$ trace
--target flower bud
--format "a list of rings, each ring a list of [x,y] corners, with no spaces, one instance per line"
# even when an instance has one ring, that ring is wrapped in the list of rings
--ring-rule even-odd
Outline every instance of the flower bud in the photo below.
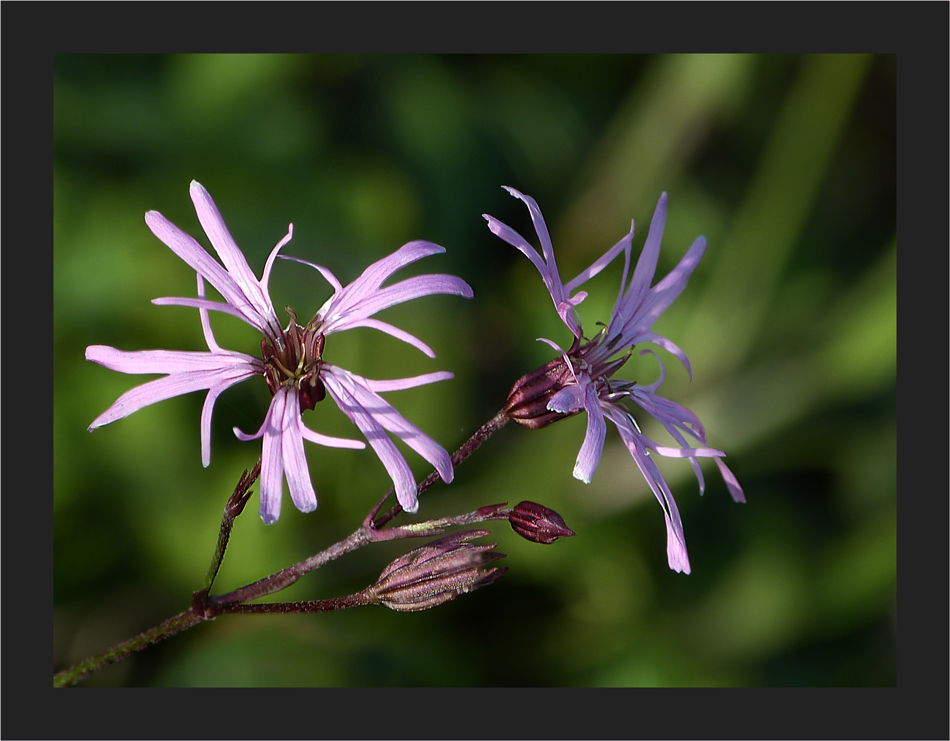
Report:
[[[524,501],[514,507],[509,518],[509,522],[516,533],[533,542],[545,544],[553,543],[557,538],[577,535],[567,527],[563,519],[557,512],[537,503]]]
[[[565,413],[552,411],[547,408],[548,403],[555,394],[573,381],[573,374],[562,356],[554,359],[537,369],[527,374],[517,381],[510,390],[504,410],[507,417],[531,429],[539,429],[560,420],[577,414],[580,410]]]
[[[475,545],[468,542],[491,533],[485,530],[472,530],[453,534],[412,550],[392,562],[384,569],[375,585],[366,590],[374,601],[397,611],[421,611],[455,599],[460,595],[490,583],[506,572],[508,568],[486,567],[490,563],[506,555],[492,551],[497,544]]]
[[[225,507],[225,517],[232,520],[241,514],[253,493],[250,488],[260,475],[262,462],[260,458],[250,472],[245,469],[234,491],[230,497]]]

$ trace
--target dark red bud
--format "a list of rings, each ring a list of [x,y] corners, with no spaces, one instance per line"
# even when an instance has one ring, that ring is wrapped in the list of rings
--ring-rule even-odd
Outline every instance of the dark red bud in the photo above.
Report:
[[[250,488],[259,477],[262,463],[260,459],[250,471],[245,470],[242,475],[234,491],[228,501],[225,508],[225,515],[231,518],[232,520],[242,513],[253,492]]]
[[[550,544],[560,537],[567,537],[577,535],[567,527],[562,517],[555,511],[535,502],[523,501],[514,507],[509,518],[509,522],[516,533],[533,542],[545,544]]]
[[[555,394],[573,382],[573,373],[562,357],[553,359],[537,369],[527,374],[517,381],[510,390],[504,410],[507,417],[531,429],[539,429],[560,420],[577,414],[580,410],[565,413],[552,411],[547,408],[547,404]]]
[[[226,506],[226,512],[231,518],[235,518],[242,513],[253,492],[249,487],[242,491],[240,488],[233,493],[229,499]]]

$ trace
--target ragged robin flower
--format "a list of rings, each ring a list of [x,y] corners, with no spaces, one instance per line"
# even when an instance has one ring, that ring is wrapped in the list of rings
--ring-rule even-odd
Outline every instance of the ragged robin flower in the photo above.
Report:
[[[200,421],[202,464],[210,465],[211,417],[216,399],[227,388],[257,374],[263,376],[273,397],[261,428],[253,435],[233,430],[241,440],[263,438],[260,515],[267,525],[279,518],[284,478],[295,506],[304,513],[314,510],[317,503],[304,451],[303,440],[330,447],[365,448],[363,441],[326,436],[305,426],[300,416],[328,395],[366,437],[393,480],[398,501],[409,512],[417,511],[416,484],[409,466],[387,433],[394,434],[432,464],[446,483],[452,482],[453,470],[448,453],[392,407],[378,394],[452,378],[453,373],[439,372],[392,380],[370,380],[324,360],[325,339],[333,333],[356,327],[372,327],[413,345],[433,358],[434,352],[418,338],[372,316],[383,309],[420,297],[440,293],[472,297],[471,287],[457,277],[437,274],[418,276],[381,288],[383,282],[399,269],[424,257],[444,252],[443,247],[424,241],[411,242],[367,268],[359,278],[344,287],[328,269],[315,265],[335,291],[307,325],[301,327],[292,311],[286,328],[281,327],[268,292],[269,275],[279,252],[292,236],[292,227],[267,258],[261,279],[257,280],[205,188],[193,180],[189,191],[201,224],[221,262],[214,259],[199,243],[156,211],[147,212],[145,220],[152,232],[197,272],[197,298],[154,298],[153,304],[197,307],[209,352],[155,350],[130,352],[97,345],[87,347],[86,358],[116,371],[133,374],[166,374],[129,390],[92,423],[89,431],[123,418],[148,405],[192,391],[207,390]],[[209,310],[232,314],[264,334],[259,357],[220,348],[210,328]],[[205,298],[205,280],[224,297],[224,303]]]
[[[668,275],[652,287],[667,210],[667,193],[661,194],[642,253],[631,277],[629,268],[634,229],[584,271],[568,283],[561,283],[548,230],[536,201],[512,188],[505,189],[527,205],[542,248],[541,255],[519,234],[490,215],[484,215],[492,232],[525,254],[540,273],[558,313],[574,338],[567,352],[543,337],[561,356],[521,378],[511,389],[505,409],[508,416],[526,427],[538,428],[585,411],[588,417],[587,432],[574,466],[573,477],[589,484],[601,459],[606,432],[606,418],[616,426],[621,438],[663,509],[667,530],[668,563],[676,572],[691,572],[682,524],[675,500],[652,455],[689,459],[703,493],[705,484],[697,458],[713,457],[735,502],[745,502],[743,491],[732,471],[722,462],[725,452],[707,446],[705,427],[689,409],[656,394],[665,377],[665,366],[651,349],[640,351],[656,356],[660,366],[660,379],[648,385],[613,378],[631,356],[635,344],[650,343],[670,352],[682,362],[692,378],[688,357],[675,343],[651,330],[656,320],[681,292],[706,249],[705,237],[698,237],[681,261]],[[620,293],[607,326],[591,339],[585,337],[576,308],[588,295],[584,292],[570,293],[601,270],[623,251],[625,263]],[[633,402],[659,421],[680,447],[661,446],[643,434],[625,402]],[[686,435],[701,443],[691,448]]]

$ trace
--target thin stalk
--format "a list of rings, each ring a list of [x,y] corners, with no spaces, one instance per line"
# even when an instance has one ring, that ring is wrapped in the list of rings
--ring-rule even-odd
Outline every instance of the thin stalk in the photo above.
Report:
[[[97,656],[90,658],[54,675],[54,687],[62,687],[74,684],[85,677],[150,645],[208,619],[205,615],[195,612],[193,608],[189,609],[122,643]]]
[[[365,590],[349,596],[304,602],[260,604],[250,605],[236,604],[206,607],[194,605],[185,611],[95,657],[90,658],[54,675],[54,687],[71,686],[87,676],[144,648],[200,623],[224,614],[264,614],[325,612],[373,603]]]
[[[359,529],[343,540],[297,564],[230,593],[214,596],[208,594],[220,567],[229,539],[234,520],[243,510],[251,494],[250,487],[259,476],[261,464],[261,458],[250,472],[245,471],[225,508],[216,548],[203,588],[193,594],[191,608],[97,656],[92,657],[54,675],[54,687],[62,687],[74,684],[87,676],[148,646],[217,616],[225,614],[256,614],[324,612],[367,604],[373,601],[367,590],[349,596],[305,602],[244,604],[249,601],[280,591],[297,581],[301,576],[369,543],[439,534],[447,527],[496,519],[508,519],[511,510],[502,509],[504,505],[491,505],[463,515],[385,529],[380,529],[403,510],[398,504],[374,521],[377,514],[392,493],[392,489],[374,506]],[[453,466],[459,465],[507,422],[504,412],[499,412],[472,435],[451,457]],[[418,497],[438,479],[438,473],[434,471],[416,487]]]

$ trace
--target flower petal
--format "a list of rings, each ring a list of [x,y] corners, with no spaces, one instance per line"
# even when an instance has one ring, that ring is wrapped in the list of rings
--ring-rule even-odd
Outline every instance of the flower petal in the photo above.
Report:
[[[716,463],[721,473],[731,495],[735,502],[742,503],[746,502],[743,490],[734,474],[721,459],[717,458]]]
[[[706,442],[706,436],[705,429],[698,417],[690,410],[684,406],[656,394],[636,385],[633,390],[633,397],[635,402],[659,421],[673,434],[672,429],[677,429],[704,443]]]
[[[636,324],[642,330],[648,330],[663,311],[665,311],[682,292],[686,286],[691,275],[699,263],[706,248],[706,242],[705,237],[700,236],[695,241],[678,265],[666,276],[651,289],[638,310]]]
[[[542,246],[543,257],[518,233],[493,217],[483,213],[491,231],[526,255],[539,272],[559,315],[564,323],[576,338],[582,338],[583,332],[575,307],[586,297],[586,292],[571,298],[570,291],[601,270],[610,261],[602,262],[603,257],[579,275],[567,286],[562,284],[558,270],[549,233],[540,210],[533,198],[507,186],[503,186],[506,191],[523,201],[528,208],[537,234]],[[610,256],[611,260],[622,248],[622,243],[618,249]]]
[[[586,483],[590,483],[600,461],[602,455],[606,431],[606,425],[594,385],[588,380],[583,384],[585,396],[585,407],[588,413],[588,422],[586,436],[577,457],[573,473],[574,477]]]
[[[383,306],[367,313],[361,306],[378,292],[381,285],[388,277],[400,269],[424,257],[444,252],[444,248],[431,242],[415,241],[402,246],[393,253],[366,268],[358,278],[341,290],[337,291],[318,313],[328,322],[337,319],[347,317],[355,313],[360,318],[368,317]],[[464,281],[459,281],[470,291]]]
[[[199,308],[199,314],[203,332],[206,343],[211,351],[216,353],[223,352],[217,343],[210,324],[210,318],[207,308]],[[202,300],[206,299],[205,290],[205,281],[200,273],[196,273],[198,297]]]
[[[210,464],[211,446],[211,425],[213,409],[218,396],[227,388],[232,384],[222,385],[211,388],[206,396],[202,409],[200,421],[201,453],[202,466],[207,468]]]
[[[286,404],[287,388],[280,388],[273,398],[262,428],[263,437],[262,450],[262,464],[260,480],[260,516],[265,525],[273,524],[280,517],[283,483],[283,469],[282,438],[280,426]]]
[[[663,476],[642,443],[643,437],[634,427],[627,412],[617,405],[604,405],[605,411],[616,426],[624,443],[663,510],[667,529],[667,541],[668,561],[670,568],[678,572],[690,574],[690,568],[681,519],[675,501]]]
[[[293,238],[293,224],[288,224],[288,234],[273,248],[266,261],[261,280],[259,284],[265,297],[266,297],[268,306],[270,306],[273,312],[272,303],[269,298],[269,290],[268,292],[269,279],[273,265],[282,247]]]
[[[673,522],[668,514],[664,513],[667,530],[667,541],[668,563],[670,568],[675,571],[681,573],[690,574],[691,570],[689,562],[687,549],[681,523],[679,527]]]
[[[208,310],[222,312],[236,317],[260,330],[258,319],[255,314],[249,314],[247,310],[238,308],[231,304],[207,299],[182,297],[161,297],[152,299],[151,303],[160,306],[183,306],[208,311]]]
[[[550,277],[559,290],[563,290],[557,269],[552,244],[546,224],[536,201],[531,197],[523,194],[514,188],[503,186],[506,191],[523,202],[528,208],[533,225],[541,243],[543,255]]]
[[[399,270],[425,257],[446,252],[444,248],[434,243],[422,240],[415,240],[402,246],[394,252],[367,267],[359,277],[348,286],[358,301],[364,296],[375,292],[387,278]]]
[[[324,332],[328,334],[346,329],[384,309],[420,297],[436,294],[456,295],[471,298],[474,294],[466,282],[454,276],[441,274],[432,274],[410,278],[393,285],[362,296],[358,301],[351,300],[354,294],[348,295],[347,300],[335,305],[324,315]]]
[[[667,195],[665,191],[661,196],[651,222],[647,238],[626,292],[618,303],[615,312],[625,316],[629,324],[647,295],[655,273],[665,223],[667,208]]]
[[[454,473],[449,454],[443,448],[404,417],[391,405],[372,390],[366,380],[357,375],[333,366],[324,366],[331,369],[335,378],[347,384],[350,392],[360,405],[372,415],[384,429],[395,434],[412,449],[434,466],[445,483],[451,483]]]
[[[354,449],[365,449],[366,444],[362,441],[325,435],[312,430],[304,425],[301,418],[298,425],[301,436],[308,441],[327,447]]]
[[[669,352],[681,361],[687,371],[690,381],[692,381],[692,373],[690,361],[685,353],[674,343],[668,339],[651,331],[646,332],[641,332],[634,340],[634,344],[649,342],[658,346]],[[641,351],[641,355],[648,351]]]
[[[163,400],[195,391],[219,386],[226,388],[256,374],[257,370],[250,370],[239,366],[208,370],[199,370],[174,374],[142,384],[124,393],[104,412],[95,419],[88,429],[92,430],[123,418],[145,407]]]
[[[415,347],[431,358],[435,357],[434,351],[425,343],[411,334],[392,325],[382,321],[374,319],[364,319],[351,322],[346,328],[349,329],[360,327],[364,327],[376,329],[403,341]]]
[[[317,501],[310,477],[298,421],[300,417],[299,392],[296,388],[286,388],[286,403],[280,427],[281,431],[281,447],[283,458],[284,472],[292,500],[299,511],[307,513],[317,508]]]
[[[650,449],[665,457],[678,458],[685,458],[708,457],[715,458],[724,457],[725,453],[720,450],[708,447],[702,447],[694,448],[690,447],[678,448],[657,445],[651,441],[651,445],[645,445]]]
[[[599,273],[618,255],[622,252],[631,248],[635,225],[632,219],[630,232],[626,235],[616,244],[568,283],[564,285],[565,292],[570,293],[575,289]]]
[[[367,388],[376,393],[412,388],[454,378],[454,374],[447,371],[440,371],[407,378],[383,380],[361,379]]]
[[[282,255],[281,258],[285,260],[292,261],[308,266],[318,271],[331,285],[334,289],[334,293],[342,291],[343,287],[342,284],[331,271],[327,268],[311,262],[295,257]]]
[[[576,385],[571,385],[563,388],[558,391],[551,397],[546,406],[547,410],[562,413],[568,413],[575,412],[583,408],[585,404],[585,394],[583,389]]]
[[[588,295],[586,291],[580,291],[575,296],[568,300],[562,301],[556,308],[558,314],[562,321],[569,329],[575,337],[579,337],[583,334],[578,312],[576,310],[576,306],[580,304]]]
[[[488,224],[490,231],[503,240],[520,251],[530,260],[547,284],[550,278],[548,268],[541,256],[529,242],[513,229],[488,214],[482,214]]]
[[[407,463],[386,433],[376,416],[376,409],[366,409],[355,395],[355,387],[349,380],[347,371],[341,372],[328,372],[322,377],[328,392],[342,411],[361,430],[376,453],[393,482],[397,498],[401,506],[408,512],[414,512],[418,510],[415,480]],[[325,369],[334,367],[325,365]]]
[[[247,302],[252,306],[255,313],[272,331],[279,331],[275,313],[269,297],[260,284],[234,240],[208,191],[196,181],[191,182],[190,193],[200,223],[215,250],[232,278],[240,288]]]
[[[128,374],[173,374],[189,372],[238,369],[251,373],[259,373],[263,371],[262,360],[242,353],[232,352],[213,353],[197,351],[171,351],[163,350],[125,351],[107,346],[94,345],[87,347],[85,355],[86,359],[116,371]]]
[[[155,211],[148,211],[145,216],[145,221],[153,233],[178,256],[212,285],[238,313],[242,320],[267,334],[268,324],[258,314],[248,300],[241,287],[227,271],[203,249],[195,239],[170,222],[161,214]]]

